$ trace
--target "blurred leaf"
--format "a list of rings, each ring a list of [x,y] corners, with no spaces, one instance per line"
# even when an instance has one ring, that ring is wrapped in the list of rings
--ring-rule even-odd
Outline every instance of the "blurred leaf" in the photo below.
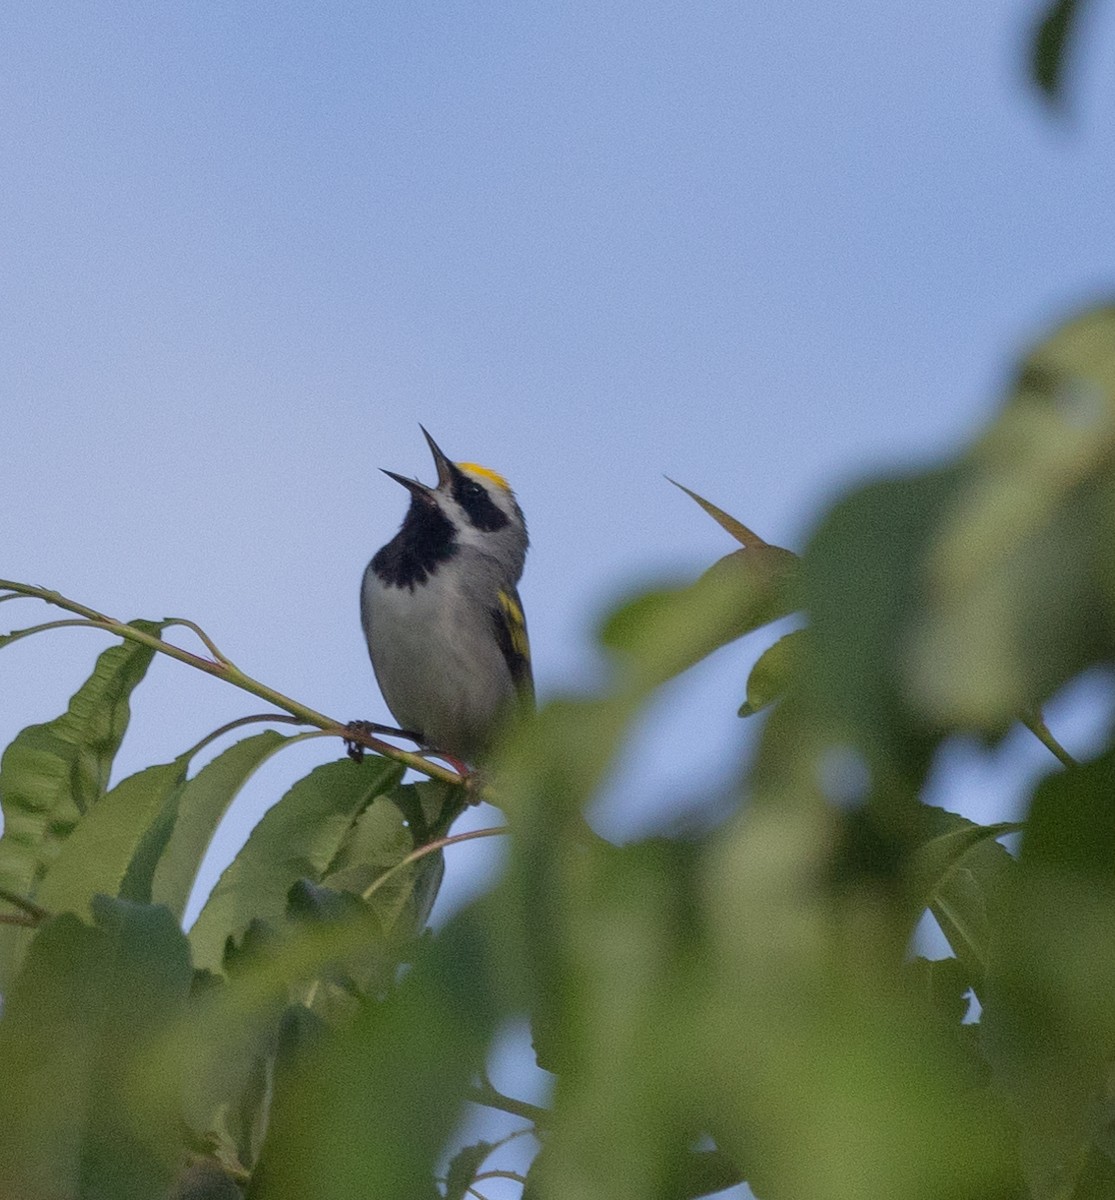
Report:
[[[1056,103],[1062,101],[1065,69],[1074,36],[1086,5],[1084,0],[1053,0],[1045,9],[1035,29],[1031,51],[1030,66],[1034,82],[1049,101]]]
[[[969,1007],[967,994],[970,989],[968,973],[963,963],[958,958],[947,958],[932,960],[917,956],[909,965],[916,980],[918,988],[932,1007],[949,1023],[959,1025],[967,1014]]]
[[[190,1163],[179,1176],[167,1200],[242,1200],[243,1193],[233,1180],[217,1163],[207,1159],[199,1159]]]
[[[919,908],[928,905],[949,876],[961,863],[965,863],[969,853],[981,844],[1019,831],[1021,827],[1015,823],[998,823],[990,825],[979,825],[958,814],[927,805],[925,811],[927,836],[909,862],[909,874],[911,889]],[[1000,879],[998,886],[1004,886]]]
[[[196,966],[220,971],[227,937],[239,937],[253,918],[280,921],[286,910],[289,889],[300,878],[320,881],[329,869],[355,820],[376,798],[390,791],[400,780],[404,768],[389,760],[367,756],[361,765],[345,760],[323,764],[297,783],[264,815],[235,859],[224,872],[189,934]]]
[[[905,1200],[985,1200],[1015,1195],[1011,1140],[1000,1105],[989,1093],[974,1094],[972,1050],[930,1007],[929,998],[912,989],[893,936],[896,906],[908,903],[902,891],[873,887],[870,878],[840,890],[821,887],[844,814],[808,791],[809,760],[800,785],[797,766],[781,768],[774,781],[760,777],[765,763],[756,764],[751,801],[709,846],[702,878],[706,932],[699,959],[702,974],[685,994],[699,1048],[692,1056],[709,1107],[705,1126],[721,1150],[740,1165],[757,1194],[835,1200],[881,1195],[903,1196]],[[808,726],[800,726],[794,696],[774,710],[764,733],[813,755]]]
[[[5,824],[0,841],[0,887],[33,899],[39,882],[78,820],[104,794],[114,759],[130,719],[129,696],[144,677],[155,651],[133,642],[125,642],[100,653],[92,673],[71,699],[66,713],[52,721],[24,728],[6,749],[0,762],[0,800]],[[0,927],[0,992],[5,991],[14,962],[27,942],[22,931],[11,925]],[[152,634],[159,634],[164,624],[136,619],[130,624]]]
[[[66,1197],[111,1200],[147,1200],[165,1193],[182,1150],[173,1109],[140,1107],[134,1076],[136,1053],[181,1012],[191,979],[186,940],[166,910],[99,898],[95,905],[96,926],[85,925],[72,915],[61,916],[42,928],[32,945],[24,969],[9,991],[0,1028],[0,1125],[5,1149],[0,1158],[0,1195],[34,1200]]]
[[[809,624],[801,643],[808,648],[801,675],[814,718],[834,742],[846,741],[863,753],[875,773],[896,768],[912,779],[923,775],[936,734],[911,711],[901,670],[908,630],[923,604],[923,560],[941,513],[956,489],[956,471],[940,470],[921,475],[880,480],[862,487],[838,502],[822,521],[804,556],[803,585]]]
[[[797,558],[792,552],[774,546],[734,551],[717,562],[692,585],[647,593],[618,609],[608,619],[601,632],[602,644],[619,653],[635,687],[650,689],[691,666],[716,649],[792,611]]]
[[[551,701],[505,745],[503,757],[496,767],[493,788],[512,828],[513,855],[499,892],[502,902],[493,901],[488,909],[492,950],[499,955],[497,974],[518,1011],[530,1013],[540,1065],[546,1065],[550,1028],[561,1028],[570,1002],[571,972],[566,934],[569,923],[570,877],[579,878],[584,858],[605,843],[594,835],[582,814],[582,807],[604,783],[632,719],[639,711],[639,697],[623,691],[613,697]]]
[[[390,990],[398,969],[400,947],[393,938],[390,943],[381,935],[369,941],[360,951],[328,965],[310,987],[305,1002],[313,1012],[331,1024],[337,1024],[348,1018],[365,997],[380,998]],[[288,914],[293,922],[340,926],[364,916],[374,923],[382,935],[378,911],[373,904],[350,892],[333,890],[303,878],[293,885],[288,896]]]
[[[312,1195],[317,1200],[362,1200],[374,1196],[437,1200],[441,1196],[434,1181],[444,1144],[461,1120],[464,1099],[475,1072],[481,1069],[498,1014],[497,1004],[491,990],[486,933],[471,913],[452,920],[435,941],[424,945],[413,968],[386,1003],[367,1004],[348,1028],[331,1031],[278,1083],[265,1145],[247,1195],[253,1200]]]
[[[175,794],[157,827],[151,828],[130,867],[128,885],[134,897],[166,904],[177,918],[181,919],[203,858],[217,826],[233,800],[258,767],[291,739],[269,730],[235,743],[206,765]]]
[[[658,839],[620,848],[601,843],[569,857],[565,870],[554,882],[564,892],[540,910],[546,914],[556,902],[566,970],[561,1008],[552,1007],[545,1024],[536,1018],[534,1031],[540,1062],[560,1072],[561,1086],[537,1179],[541,1195],[593,1194],[620,1200],[670,1194],[689,1165],[690,1148],[703,1131],[700,1114],[707,1097],[695,1055],[701,1018],[691,974],[693,964],[702,962],[695,872],[699,849],[681,842]]]
[[[206,972],[197,974],[189,1012],[167,1035],[150,1059],[148,1101],[154,1107],[175,1104],[196,1145],[205,1145],[227,1166],[239,1172],[249,1167],[258,1153],[265,1128],[280,1019],[287,1000],[285,986],[275,984],[249,1008],[236,1008],[227,997],[229,986],[226,980]],[[180,1063],[180,1071],[172,1073],[169,1083],[153,1075],[158,1061]],[[228,969],[231,975],[243,968],[239,950],[231,954]],[[257,933],[254,927],[245,936],[246,942]]]
[[[1115,586],[1112,531],[1115,507],[1115,307],[1095,309],[1061,327],[1025,359],[1010,401],[960,464],[956,490],[946,500],[926,563],[924,608],[902,654],[913,699],[929,721],[949,727],[964,726],[999,733],[1021,712],[1035,710],[1053,691],[1093,662],[1108,660],[1114,646],[1112,614]]]
[[[739,710],[739,716],[744,717],[753,715],[770,705],[784,693],[802,661],[804,631],[796,630],[785,635],[764,651],[753,666],[747,682],[747,699]]]
[[[986,995],[984,984],[995,939],[1000,936],[1016,865],[1008,851],[993,840],[985,839],[976,843],[936,884],[929,907],[953,951],[971,973],[974,989],[982,1001]]]
[[[488,1157],[496,1148],[494,1143],[480,1141],[460,1149],[450,1161],[446,1175],[446,1185],[443,1200],[468,1200],[470,1185]]]
[[[679,1162],[675,1176],[663,1193],[663,1200],[691,1200],[725,1190],[743,1182],[739,1167],[720,1151],[708,1150],[692,1151]]]
[[[1024,1161],[1033,1195],[1041,1200],[1071,1195],[1075,1179],[1092,1177],[1095,1144],[1104,1137],[1103,1112],[1111,1097],[1111,1067],[1115,1033],[1115,879],[1115,753],[1109,750],[1098,760],[1045,779],[1035,793],[1007,913],[992,947],[991,990],[981,1021],[988,1053],[998,1080],[1013,1101],[1020,1120]]]

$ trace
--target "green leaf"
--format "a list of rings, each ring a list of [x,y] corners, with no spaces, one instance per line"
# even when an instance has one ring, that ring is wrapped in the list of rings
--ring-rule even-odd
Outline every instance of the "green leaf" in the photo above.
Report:
[[[1097,760],[1047,778],[1037,788],[1024,835],[1010,904],[992,948],[991,990],[981,1020],[987,1052],[998,1080],[1019,1116],[1024,1159],[1033,1196],[1046,1200],[1072,1194],[1073,1181],[1089,1177],[1096,1139],[1105,1137],[1098,1118],[1110,1101],[1111,1047],[1115,1042],[1115,888],[1115,752],[1109,750]]]
[[[229,747],[198,772],[173,798],[158,826],[151,828],[129,870],[129,886],[138,899],[149,898],[154,902],[166,904],[178,919],[182,917],[200,865],[219,822],[240,790],[260,765],[288,743],[289,738],[270,730],[242,740]]]
[[[617,652],[633,686],[642,689],[652,688],[691,666],[720,647],[761,626],[788,614],[795,607],[794,588],[798,558],[791,552],[773,545],[736,551],[719,560],[691,585],[645,593],[612,613],[601,631],[601,642],[608,648]]]
[[[765,708],[784,694],[798,669],[804,653],[803,641],[804,631],[796,630],[785,635],[763,652],[752,668],[747,683],[747,698],[739,710],[739,716],[744,717],[753,715]]]
[[[929,908],[954,952],[970,972],[974,989],[982,1001],[986,996],[985,981],[995,940],[1001,933],[1016,864],[1009,852],[991,838],[983,838],[972,846],[949,871],[940,877],[932,893]]]
[[[249,1200],[310,1196],[320,1200],[366,1200],[368,1196],[406,1197],[410,1200],[440,1200],[434,1180],[445,1144],[460,1121],[463,1103],[474,1074],[480,1070],[499,1014],[487,934],[473,913],[452,920],[436,939],[422,946],[412,969],[385,1003],[367,1003],[347,1027],[327,1032],[277,1083],[266,1141],[248,1192]]]
[[[135,1077],[137,1054],[181,1012],[192,980],[185,938],[166,910],[101,899],[96,904],[96,926],[87,926],[68,914],[45,925],[33,942],[23,971],[8,993],[0,1034],[0,1124],[5,1149],[0,1156],[0,1195],[15,1197],[82,1197],[91,1200],[146,1200],[165,1193],[182,1151],[174,1109],[142,1104],[143,1083]]]
[[[98,657],[93,673],[73,696],[65,713],[52,721],[23,729],[6,749],[0,762],[0,800],[5,824],[0,841],[0,887],[33,899],[40,881],[81,816],[98,801],[106,789],[112,765],[130,717],[129,696],[143,678],[155,653],[151,648],[129,641],[109,648]],[[26,944],[20,930],[0,926],[0,993],[6,988],[14,959]],[[153,635],[160,632],[164,623],[136,620],[130,624]]]
[[[196,966],[220,972],[227,938],[240,936],[253,918],[279,922],[286,912],[288,890],[300,877],[320,882],[336,856],[354,821],[376,798],[390,791],[399,781],[404,769],[389,760],[367,756],[361,765],[345,760],[324,764],[296,783],[263,817],[236,858],[224,872],[190,933]]]
[[[1045,10],[1035,29],[1031,51],[1030,66],[1034,82],[1049,101],[1058,102],[1063,99],[1065,67],[1074,36],[1086,7],[1085,0],[1053,0]]]
[[[911,857],[908,870],[911,890],[919,907],[929,905],[948,877],[968,856],[971,851],[981,844],[1019,831],[1022,827],[1015,823],[999,823],[985,826],[973,822],[957,814],[928,805],[925,810],[927,836]]]
[[[196,1143],[212,1146],[221,1161],[235,1170],[249,1169],[258,1156],[266,1128],[277,1058],[284,1052],[290,1024],[301,1029],[321,1022],[300,1004],[289,1005],[286,983],[273,977],[272,960],[279,939],[256,924],[246,934],[242,944],[228,956],[229,981],[203,972],[195,986],[190,1012],[158,1047],[164,1060],[182,1063],[181,1076],[172,1078],[177,1090],[153,1088],[153,1097],[177,1106]],[[250,981],[262,974],[269,976],[262,987],[253,990]],[[232,990],[236,984],[245,985],[238,996]]]
[[[1115,306],[1093,310],[1065,324],[1026,358],[1009,402],[959,465],[955,489],[942,506],[933,544],[922,568],[923,600],[906,646],[900,648],[909,693],[928,722],[1000,733],[1020,712],[1036,710],[1051,693],[1093,662],[1108,661],[1115,647],[1115,579],[1112,513],[1115,509]]]
[[[904,773],[925,771],[936,734],[910,707],[902,666],[910,628],[922,604],[924,558],[942,511],[957,487],[956,471],[942,470],[919,475],[884,479],[866,485],[841,500],[824,518],[805,553],[802,585],[809,623],[801,643],[808,648],[801,680],[816,720],[832,739],[846,741],[865,754],[871,767],[886,769],[899,763]]]
[[[387,795],[376,798],[355,820],[342,841],[322,880],[326,887],[362,895],[389,870],[393,872],[374,892],[373,908],[386,931],[405,938],[413,936],[425,926],[444,873],[444,858],[441,852],[428,854],[406,868],[393,870],[415,847],[414,830],[404,814],[422,808],[423,796],[431,791],[443,794],[440,785],[400,784]]]
[[[496,1148],[494,1143],[481,1141],[461,1148],[450,1161],[446,1175],[446,1184],[444,1200],[469,1200],[469,1189],[475,1177],[488,1157]]]
[[[959,1026],[968,1013],[969,1005],[967,994],[971,986],[967,967],[957,958],[947,958],[932,960],[917,956],[909,965],[910,972],[914,977],[917,989],[947,1023]]]
[[[171,803],[185,784],[189,758],[185,754],[171,762],[150,767],[124,779],[103,797],[84,817],[64,844],[40,885],[38,898],[47,909],[56,913],[71,911],[83,917],[89,915],[91,901],[98,892],[114,897],[119,893],[135,854],[149,829]],[[140,895],[130,899],[144,900]]]

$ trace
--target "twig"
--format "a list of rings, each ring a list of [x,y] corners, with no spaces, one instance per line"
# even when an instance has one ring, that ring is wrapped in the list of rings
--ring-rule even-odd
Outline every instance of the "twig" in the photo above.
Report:
[[[1040,711],[1039,709],[1032,713],[1022,714],[1020,720],[1064,766],[1071,768],[1079,765],[1078,761],[1056,740],[1047,726]]]
[[[183,626],[190,629],[200,639],[217,661],[230,666],[233,665],[228,657],[222,653],[213,641],[200,626],[190,620],[183,618],[170,618],[165,623],[165,627],[174,626]]]
[[[536,1127],[543,1128],[547,1126],[551,1118],[550,1110],[527,1102],[503,1095],[486,1079],[470,1088],[467,1097],[471,1102],[499,1110],[532,1122]]]
[[[27,898],[5,888],[0,888],[0,900],[4,901],[19,909],[36,923],[46,919],[51,915],[48,911]]]
[[[458,843],[479,838],[498,836],[511,832],[508,826],[500,826],[468,831],[435,839],[415,849],[381,874],[361,893],[362,899],[367,900],[394,875],[413,863],[434,852]]]
[[[526,1181],[525,1177],[513,1171],[501,1169],[494,1169],[477,1174],[474,1178],[474,1182],[479,1182],[485,1180],[496,1178],[503,1178],[512,1180],[521,1184],[525,1185]]]
[[[84,622],[66,622],[101,629],[127,640],[135,642],[220,679],[276,706],[305,724],[313,725],[328,734],[357,742],[380,755],[401,763],[429,777],[454,785],[463,785],[464,777],[433,762],[423,755],[405,750],[362,732],[349,730],[345,724],[296,701],[246,674],[225,657],[203,631],[193,623],[176,617],[167,624],[184,625],[192,629],[218,658],[212,660],[187,651],[155,635],[106,615],[61,595],[57,591],[0,579],[0,589],[21,596],[34,597],[85,618]],[[57,627],[58,623],[50,623],[39,629]]]

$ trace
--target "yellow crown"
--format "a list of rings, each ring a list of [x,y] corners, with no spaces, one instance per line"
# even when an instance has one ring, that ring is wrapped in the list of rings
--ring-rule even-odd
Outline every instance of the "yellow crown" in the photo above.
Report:
[[[510,485],[502,475],[488,468],[478,464],[461,462],[455,465],[463,472],[483,477],[505,491],[510,492]]]

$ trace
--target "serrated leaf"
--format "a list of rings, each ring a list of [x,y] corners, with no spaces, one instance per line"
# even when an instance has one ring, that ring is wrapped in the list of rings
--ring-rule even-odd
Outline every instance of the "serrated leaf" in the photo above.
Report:
[[[785,635],[764,651],[753,666],[748,678],[746,702],[739,709],[739,716],[746,717],[755,714],[768,706],[784,694],[802,658],[804,631],[796,630]]]
[[[54,720],[23,729],[6,749],[0,762],[0,802],[5,820],[0,843],[0,887],[32,899],[41,880],[81,816],[101,798],[107,786],[113,762],[130,718],[129,698],[143,678],[155,653],[151,648],[129,641],[109,648],[99,656],[92,673],[73,696],[65,713]],[[0,993],[7,987],[14,958],[26,943],[22,931],[10,926],[0,927]],[[164,623],[136,620],[130,624],[154,635],[160,632]]]
[[[150,767],[124,779],[103,797],[84,817],[64,844],[42,881],[38,893],[39,901],[50,911],[57,913],[69,911],[83,917],[89,915],[92,898],[99,892],[112,897],[119,894],[132,860],[147,831],[185,784],[189,760],[185,755],[171,762]],[[143,901],[144,897],[127,897]]]
[[[196,774],[174,797],[158,829],[153,829],[134,859],[129,872],[129,887],[138,899],[146,893],[153,902],[166,904],[177,918],[181,919],[203,858],[220,821],[242,787],[260,766],[291,739],[269,730],[231,745]]]
[[[413,830],[403,814],[423,805],[423,795],[430,790],[426,784],[400,784],[387,795],[376,799],[353,823],[322,881],[326,887],[363,895],[390,870],[391,875],[375,889],[371,904],[385,931],[403,937],[412,936],[424,927],[444,874],[444,857],[440,851],[426,855],[407,867],[396,869],[403,858],[415,848]],[[434,788],[440,795],[440,784]]]
[[[183,1149],[173,1108],[145,1106],[135,1077],[136,1052],[182,1011],[192,978],[185,939],[166,910],[101,899],[95,905],[96,924],[89,927],[68,913],[42,928],[30,949],[24,970],[9,991],[0,1028],[0,1123],[5,1151],[0,1156],[0,1195],[145,1200],[165,1193]]]
[[[227,937],[238,937],[253,918],[280,921],[286,909],[288,892],[297,879],[306,878],[319,882],[335,857],[353,822],[375,798],[389,791],[400,779],[404,768],[389,760],[367,757],[360,765],[347,760],[324,764],[296,783],[262,818],[239,853],[221,877],[189,934],[197,966],[220,972]]]

